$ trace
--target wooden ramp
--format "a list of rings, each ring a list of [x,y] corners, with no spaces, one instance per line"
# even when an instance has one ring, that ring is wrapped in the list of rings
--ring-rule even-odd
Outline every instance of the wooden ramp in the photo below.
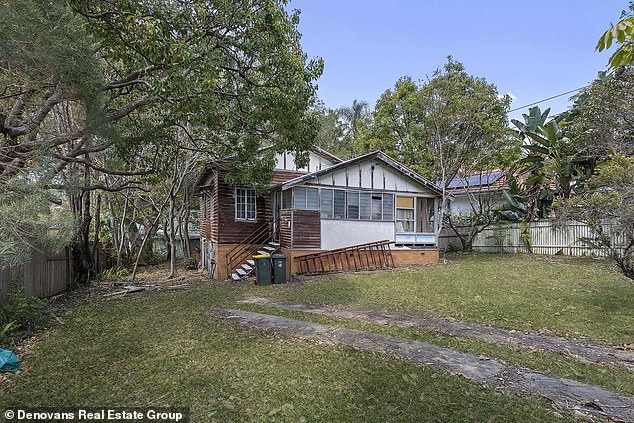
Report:
[[[339,249],[326,251],[318,253],[300,256],[294,259],[298,261],[299,274],[311,275],[336,272],[343,272],[369,270],[389,269],[394,267],[394,263],[390,246],[394,242],[386,240],[375,242],[357,245]]]

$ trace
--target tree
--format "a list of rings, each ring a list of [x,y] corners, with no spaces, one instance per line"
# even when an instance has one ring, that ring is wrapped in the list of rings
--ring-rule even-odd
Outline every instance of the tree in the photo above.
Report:
[[[6,183],[16,177],[29,181],[36,173],[42,186],[70,190],[69,198],[78,228],[78,253],[88,273],[92,254],[86,250],[91,219],[92,190],[117,191],[134,185],[134,176],[151,173],[162,145],[174,143],[173,130],[186,124],[200,129],[191,141],[194,149],[217,161],[233,157],[228,163],[234,181],[267,177],[254,169],[271,169],[269,155],[261,159],[255,152],[263,145],[272,145],[276,151],[289,150],[302,154],[312,143],[317,129],[315,118],[306,112],[314,100],[315,82],[322,70],[322,60],[308,61],[299,44],[298,12],[288,16],[282,0],[251,0],[239,3],[192,0],[153,2],[142,0],[115,2],[97,0],[58,2],[52,1],[16,0],[8,3],[0,16],[0,80],[5,90],[0,99],[0,132],[5,136],[0,142],[0,183]],[[102,175],[127,176],[116,186],[104,185]],[[61,126],[55,112],[68,121]]]
[[[340,142],[342,146],[343,157],[347,158],[351,158],[357,155],[363,151],[362,138],[370,125],[372,116],[367,102],[355,99],[350,107],[342,107],[336,110],[336,114],[342,130],[342,136]]]
[[[616,263],[623,274],[634,281],[634,158],[620,155],[615,155],[607,162],[600,164],[597,169],[597,173],[589,179],[587,192],[569,199],[560,199],[555,204],[554,209],[558,225],[565,225],[567,221],[572,220],[587,223],[594,236],[580,239],[589,246],[605,251]]]
[[[506,114],[510,101],[507,96],[500,96],[495,85],[488,83],[485,79],[469,75],[462,64],[449,57],[443,68],[436,71],[418,86],[409,76],[398,80],[393,90],[386,91],[377,102],[372,130],[372,142],[425,176],[435,181],[441,186],[443,193],[439,219],[441,228],[445,219],[461,239],[465,248],[469,249],[474,236],[493,222],[495,213],[480,208],[488,202],[477,205],[473,196],[473,212],[467,216],[452,216],[447,207],[449,197],[448,186],[453,179],[497,167],[516,143],[508,137]],[[469,229],[466,234],[461,227],[465,224]]]
[[[591,85],[580,92],[577,96],[573,110],[576,111],[576,116],[572,123],[571,127],[579,144],[599,160],[605,160],[613,154],[634,155],[634,110],[632,106],[634,102],[634,66],[626,66],[615,69],[610,75],[600,71],[598,78],[593,81]]]
[[[630,2],[629,10],[623,11],[619,22],[606,31],[599,39],[595,50],[601,51],[609,49],[615,40],[620,45],[612,55],[608,62],[609,68],[617,68],[621,66],[625,66],[631,64],[634,60],[634,16],[631,16],[634,11],[634,2]]]
[[[420,88],[409,76],[404,76],[396,82],[393,89],[386,90],[377,101],[374,112],[374,119],[369,136],[365,143],[365,151],[380,150],[411,166],[421,174],[432,178],[435,176],[429,173],[433,159],[422,150],[412,147],[425,144],[425,135],[422,130],[421,123],[423,119],[421,107],[419,100]]]

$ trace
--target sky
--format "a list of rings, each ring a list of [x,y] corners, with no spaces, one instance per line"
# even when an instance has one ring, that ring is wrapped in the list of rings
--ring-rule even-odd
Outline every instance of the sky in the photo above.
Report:
[[[301,10],[299,30],[302,34],[301,45],[310,58],[321,57],[325,63],[324,73],[318,82],[318,96],[330,108],[350,106],[355,99],[367,101],[372,109],[382,93],[393,87],[398,78],[407,75],[417,80],[422,80],[444,64],[448,55],[464,64],[467,72],[496,85],[500,93],[513,96],[512,109],[585,86],[592,81],[600,70],[605,70],[610,53],[594,51],[598,39],[611,24],[618,21],[622,10],[628,6],[628,0],[368,0],[291,0],[286,8]],[[570,106],[569,95],[538,104],[543,109],[551,106],[551,114],[566,110]],[[521,119],[528,107],[509,114],[510,118]]]

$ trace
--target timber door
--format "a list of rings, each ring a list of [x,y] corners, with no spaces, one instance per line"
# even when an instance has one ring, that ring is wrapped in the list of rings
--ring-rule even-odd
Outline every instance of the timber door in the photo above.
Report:
[[[280,222],[281,200],[281,190],[273,192],[273,240],[277,242],[279,239]]]

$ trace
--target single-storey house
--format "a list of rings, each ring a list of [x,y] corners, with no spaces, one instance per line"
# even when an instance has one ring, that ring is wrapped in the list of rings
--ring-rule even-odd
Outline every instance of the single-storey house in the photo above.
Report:
[[[487,170],[484,171],[452,179],[447,186],[447,190],[450,195],[449,207],[452,214],[456,215],[471,214],[474,210],[494,210],[499,209],[507,203],[506,197],[503,192],[508,189],[506,181],[506,173],[501,170]]]
[[[196,188],[200,198],[201,267],[211,273],[214,278],[237,280],[249,273],[252,266],[251,256],[258,251],[278,251],[288,256],[287,267],[289,274],[298,272],[296,257],[383,240],[393,241],[392,253],[394,266],[433,263],[438,261],[438,225],[436,220],[441,194],[439,187],[385,154],[377,151],[344,161],[319,148],[310,150],[308,166],[301,168],[296,165],[293,153],[287,152],[276,155],[276,165],[272,181],[267,192],[259,196],[252,187],[231,187],[225,181],[225,175],[221,167],[212,163],[208,164],[198,179]]]

